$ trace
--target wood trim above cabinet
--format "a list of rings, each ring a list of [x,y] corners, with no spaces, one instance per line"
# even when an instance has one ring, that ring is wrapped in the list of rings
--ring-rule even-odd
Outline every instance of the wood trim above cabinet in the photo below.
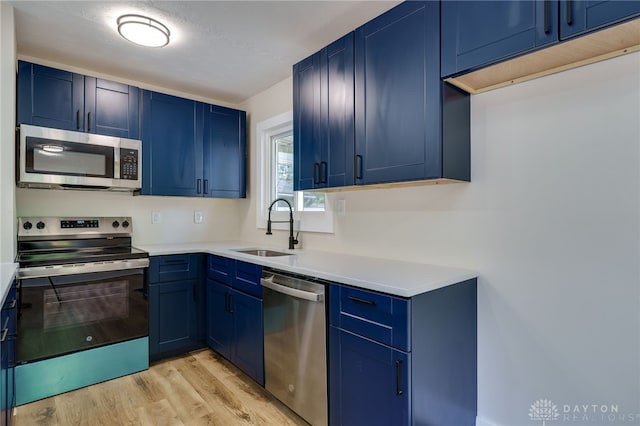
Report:
[[[446,81],[472,94],[477,94],[586,65],[630,53],[640,51],[640,18],[574,39],[469,73],[456,77],[446,79]]]
[[[470,183],[467,181],[444,178],[439,178],[437,179],[432,179],[409,181],[404,181],[383,183],[347,186],[330,188],[322,188],[307,190],[304,192],[320,192],[325,193],[342,192],[363,190],[396,188],[407,187],[425,186],[460,183]]]

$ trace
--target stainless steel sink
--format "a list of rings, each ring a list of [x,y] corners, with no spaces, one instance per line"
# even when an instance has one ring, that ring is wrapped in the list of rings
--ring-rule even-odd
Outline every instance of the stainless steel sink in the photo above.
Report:
[[[248,254],[256,256],[265,257],[270,257],[287,256],[294,255],[291,253],[287,253],[270,250],[262,249],[236,249],[235,251],[241,253]]]

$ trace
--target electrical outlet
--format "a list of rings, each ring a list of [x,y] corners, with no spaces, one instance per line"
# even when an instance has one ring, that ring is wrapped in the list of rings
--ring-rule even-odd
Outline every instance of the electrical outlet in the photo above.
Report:
[[[336,212],[337,216],[341,216],[341,217],[346,215],[346,200],[342,199],[336,201]]]
[[[203,223],[204,218],[203,213],[202,211],[194,211],[194,222],[195,224],[199,224]]]
[[[151,214],[151,223],[154,224],[160,224],[161,222],[161,212],[159,211],[152,211]]]

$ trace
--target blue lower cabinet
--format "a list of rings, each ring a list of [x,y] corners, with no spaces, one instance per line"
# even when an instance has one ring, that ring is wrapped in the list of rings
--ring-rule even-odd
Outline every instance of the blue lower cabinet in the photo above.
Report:
[[[147,281],[149,297],[149,327],[150,359],[154,360],[187,352],[204,346],[205,336],[205,309],[206,305],[204,284],[202,280],[205,265],[203,254],[180,254],[178,255],[156,256],[150,257],[150,264],[147,275]]]
[[[253,296],[231,289],[230,293],[232,314],[234,317],[234,343],[232,355],[232,359],[233,363],[263,386],[264,384],[264,347],[263,324],[263,301]]]
[[[207,326],[206,339],[209,346],[231,362],[260,384],[264,386],[264,354],[263,331],[263,303],[261,299],[234,289],[222,283],[209,279],[207,279]]]
[[[330,285],[329,379],[330,411],[331,424],[335,426],[406,425],[474,426],[477,410],[477,307],[476,280],[472,279],[408,298],[401,298],[346,286]]]
[[[209,347],[210,347],[227,359],[231,359],[231,346],[233,338],[233,317],[229,307],[229,287],[221,283],[208,279],[206,287],[206,295],[207,305],[206,310],[207,314],[206,321],[206,341]]]
[[[330,368],[330,389],[331,425],[362,425],[373,426],[404,425],[409,424],[409,418],[411,395],[408,371],[411,370],[411,354],[397,350],[335,327],[330,327],[330,335],[332,346]]]
[[[7,425],[11,424],[12,412],[15,405],[15,382],[14,378],[15,356],[15,342],[17,326],[16,325],[16,289],[14,283],[10,289],[4,302],[2,308],[0,315],[0,324],[2,339],[0,343],[0,412],[0,425]]]
[[[187,280],[153,284],[149,286],[149,325],[150,355],[152,359],[156,358],[166,353],[183,352],[197,346],[197,315],[196,308],[197,280]]]

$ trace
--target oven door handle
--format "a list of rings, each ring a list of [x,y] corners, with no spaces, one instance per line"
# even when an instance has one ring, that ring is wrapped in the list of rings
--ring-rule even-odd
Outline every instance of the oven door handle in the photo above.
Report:
[[[95,262],[76,264],[56,265],[33,267],[23,268],[19,268],[16,276],[20,279],[48,277],[55,276],[72,275],[99,272],[119,271],[123,270],[140,269],[145,268],[149,266],[149,258],[141,258],[139,259],[130,259],[105,262]]]

